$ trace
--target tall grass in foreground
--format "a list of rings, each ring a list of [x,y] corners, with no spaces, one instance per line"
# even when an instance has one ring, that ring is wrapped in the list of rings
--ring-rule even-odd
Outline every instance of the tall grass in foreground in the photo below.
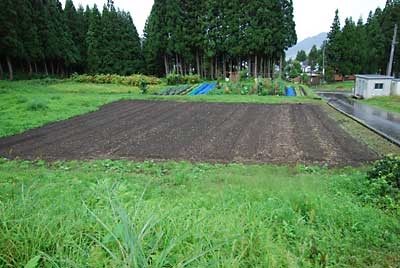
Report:
[[[362,169],[327,170],[323,169],[276,167],[272,166],[212,165],[181,163],[137,163],[118,161],[75,162],[47,164],[43,162],[20,162],[0,160],[0,267],[23,267],[29,262],[35,267],[255,267],[395,267],[399,263],[400,239],[399,216],[397,212],[386,212],[365,201],[357,193],[365,190],[366,172]]]

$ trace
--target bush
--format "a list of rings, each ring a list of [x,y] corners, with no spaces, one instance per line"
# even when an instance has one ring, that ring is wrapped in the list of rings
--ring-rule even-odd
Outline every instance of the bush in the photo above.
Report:
[[[368,173],[368,179],[371,181],[379,180],[380,179],[384,179],[388,184],[389,185],[394,188],[400,189],[400,156],[396,156],[391,155],[387,156],[383,159],[376,162],[374,168],[370,171]]]
[[[27,105],[27,110],[31,111],[35,111],[46,110],[48,107],[46,101],[39,99],[32,99]]]
[[[142,78],[139,83],[139,87],[141,91],[142,94],[146,94],[147,92],[147,87],[148,89],[147,82],[144,78]]]
[[[192,75],[187,75],[183,77],[184,83],[187,84],[197,84],[202,82],[202,80],[200,76],[199,75],[195,75],[191,74]]]
[[[240,71],[239,75],[240,77],[240,81],[243,81],[247,79],[248,78],[247,74],[248,76],[248,69],[243,69],[245,70]]]
[[[383,159],[376,162],[373,168],[369,171],[367,175],[368,183],[368,189],[366,193],[363,193],[364,199],[369,200],[383,208],[388,209],[393,209],[398,207],[400,199],[400,156],[389,155]]]
[[[75,74],[71,76],[70,80],[81,83],[86,83],[109,84],[121,84],[139,87],[142,80],[145,80],[147,85],[154,85],[161,84],[161,80],[158,78],[150,76],[140,75],[123,76],[117,75],[109,75],[111,74],[103,75],[105,74],[91,75],[84,74],[82,75]]]
[[[179,75],[180,74],[171,73],[166,76],[167,84],[170,85],[174,85],[183,84],[184,82],[183,76]]]
[[[202,81],[199,75],[192,75],[194,74],[183,76],[179,74],[171,73],[172,74],[168,74],[166,78],[168,86],[169,85],[190,84],[194,84],[201,83]]]

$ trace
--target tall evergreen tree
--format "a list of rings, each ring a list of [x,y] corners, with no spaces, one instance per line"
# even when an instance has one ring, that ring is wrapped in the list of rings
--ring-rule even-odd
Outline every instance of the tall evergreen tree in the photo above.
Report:
[[[13,59],[18,58],[20,53],[23,49],[23,45],[21,41],[18,36],[17,25],[17,12],[14,4],[12,0],[2,0],[0,3],[0,59],[5,58],[7,64],[9,77],[10,80],[13,80],[14,76],[13,64],[12,63]]]

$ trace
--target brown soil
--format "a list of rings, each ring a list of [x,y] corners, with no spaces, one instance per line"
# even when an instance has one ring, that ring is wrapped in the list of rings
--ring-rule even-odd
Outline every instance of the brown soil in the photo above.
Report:
[[[140,161],[145,160],[181,160],[226,163],[231,162],[254,163],[293,164],[300,163],[318,165],[327,164],[336,166],[357,165],[375,160],[379,156],[348,135],[317,105],[288,105],[201,103],[189,103],[146,101],[120,101],[102,107],[99,111],[31,130],[19,135],[0,139],[0,156],[14,159],[17,158],[31,160],[41,159],[50,161],[59,160],[124,159]]]

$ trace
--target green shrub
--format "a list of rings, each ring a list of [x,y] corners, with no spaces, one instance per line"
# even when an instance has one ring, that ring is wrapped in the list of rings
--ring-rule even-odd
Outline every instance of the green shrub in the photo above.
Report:
[[[245,70],[240,71],[239,75],[240,79],[240,81],[243,81],[247,79],[248,69],[243,69]]]
[[[27,110],[31,111],[35,111],[46,110],[48,107],[46,101],[45,101],[41,99],[32,99],[27,105]]]
[[[75,74],[71,76],[70,80],[80,83],[86,83],[109,84],[122,84],[131,86],[135,86],[140,87],[140,80],[145,80],[147,85],[154,85],[161,84],[161,80],[158,78],[150,76],[140,75],[123,76],[117,75],[104,74],[92,75],[83,74],[83,75]]]
[[[166,78],[168,86],[169,85],[190,84],[194,84],[201,83],[202,81],[199,75],[192,75],[194,74],[184,76],[174,73],[170,73],[172,74],[168,74]]]
[[[200,76],[199,75],[195,75],[191,74],[192,75],[187,75],[183,77],[184,83],[187,84],[197,84],[202,82],[202,80]]]
[[[241,89],[240,94],[243,95],[248,95],[249,93],[249,87],[247,86],[243,86]]]
[[[385,157],[381,160],[377,161],[372,169],[368,172],[367,176],[368,182],[367,186],[368,188],[362,195],[364,196],[364,200],[371,201],[376,204],[383,208],[388,209],[394,209],[399,207],[400,195],[400,156],[389,155]]]
[[[139,83],[139,87],[141,91],[142,94],[146,94],[147,92],[148,84],[147,86],[147,81],[143,78],[142,78]]]
[[[184,82],[183,76],[179,75],[180,74],[170,73],[172,74],[168,74],[166,78],[168,86],[169,85],[174,85],[183,84]]]
[[[371,181],[379,180],[380,179],[384,179],[388,184],[389,185],[394,188],[400,189],[400,156],[396,156],[390,155],[388,156],[387,156],[383,159],[376,162],[373,169],[368,172],[368,179]]]

